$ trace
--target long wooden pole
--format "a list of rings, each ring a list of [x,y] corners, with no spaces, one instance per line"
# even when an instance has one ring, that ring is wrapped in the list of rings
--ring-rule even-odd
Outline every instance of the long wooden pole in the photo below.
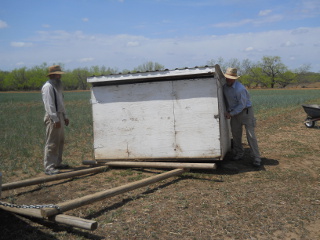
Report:
[[[214,163],[188,163],[168,162],[144,162],[124,161],[108,161],[110,162],[104,161],[88,161],[86,160],[82,162],[86,165],[104,164],[108,166],[125,167],[136,167],[157,168],[180,168],[199,169],[216,169],[216,164]]]
[[[77,217],[61,214],[59,214],[52,217],[48,218],[48,220],[54,222],[71,226],[87,230],[91,230],[92,231],[98,228],[98,223],[95,221],[89,220]],[[33,217],[38,218],[42,218],[43,220],[40,209],[24,208],[18,208],[3,206],[0,205],[0,208],[6,211],[8,211],[17,214]]]
[[[186,169],[175,169],[168,172],[160,174],[138,181],[121,186],[104,191],[89,195],[62,203],[56,204],[61,209],[49,208],[45,208],[41,209],[41,213],[43,217],[48,217],[59,214],[60,212],[64,212],[76,208],[110,197],[130,191],[150,184],[169,178],[175,176],[179,175],[189,170]]]
[[[100,167],[91,168],[82,170],[68,172],[44,177],[41,177],[30,179],[9,183],[3,184],[2,187],[2,191],[4,190],[8,190],[22,187],[34,185],[43,183],[53,181],[79,176],[88,174],[92,173],[103,172],[108,167],[104,166],[100,166]]]

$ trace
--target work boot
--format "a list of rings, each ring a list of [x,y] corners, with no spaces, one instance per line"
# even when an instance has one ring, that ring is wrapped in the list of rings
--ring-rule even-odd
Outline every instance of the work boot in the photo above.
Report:
[[[57,169],[48,169],[50,170],[46,170],[45,173],[47,175],[55,175],[60,173],[61,172]]]
[[[258,167],[262,166],[261,165],[261,159],[259,158],[255,158],[253,162],[253,166]]]

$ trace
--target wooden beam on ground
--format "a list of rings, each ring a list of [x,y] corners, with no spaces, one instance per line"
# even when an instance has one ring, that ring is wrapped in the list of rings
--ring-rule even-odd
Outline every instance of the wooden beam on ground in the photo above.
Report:
[[[82,164],[85,165],[98,165],[100,166],[107,165],[103,162],[98,162],[94,160],[83,160]]]
[[[54,222],[61,224],[63,224],[74,227],[92,231],[98,228],[98,223],[95,221],[89,220],[77,217],[61,214],[59,214],[52,217],[48,218],[49,221]],[[23,215],[31,217],[39,218],[43,219],[43,216],[41,214],[41,210],[39,209],[25,208],[19,208],[3,206],[0,205],[0,208],[6,211],[8,211],[16,214]]]
[[[145,162],[125,161],[102,161],[98,160],[96,161],[83,161],[83,165],[89,164],[87,165],[101,164],[99,165],[104,164],[109,166],[109,167],[113,166],[120,167],[134,167],[153,168],[178,168],[199,169],[216,169],[216,164],[214,163],[190,163],[170,162]]]
[[[31,179],[28,179],[16,182],[8,183],[2,185],[2,191],[4,190],[8,190],[23,187],[39,184],[47,182],[53,181],[70,178],[83,175],[94,173],[102,172],[106,170],[106,166],[101,166],[99,167],[91,168],[63,173],[62,173],[55,175],[48,176],[35,178]]]
[[[97,229],[98,225],[99,224],[95,221],[85,219],[77,217],[61,214],[59,214],[49,218],[49,219],[51,222],[53,218],[53,221],[58,223],[67,225],[83,229],[90,230],[92,231]]]
[[[60,212],[64,212],[76,208],[110,197],[130,191],[162,180],[175,176],[180,175],[189,170],[185,169],[175,169],[170,171],[138,181],[134,182],[121,186],[96,193],[79,198],[56,204],[60,209],[50,208],[45,208],[41,209],[41,213],[43,217],[48,217],[59,214]]]

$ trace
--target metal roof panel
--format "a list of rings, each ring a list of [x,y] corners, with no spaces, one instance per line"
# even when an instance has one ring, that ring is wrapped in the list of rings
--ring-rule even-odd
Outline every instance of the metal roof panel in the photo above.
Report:
[[[213,66],[207,66],[203,67],[199,67],[189,68],[170,70],[166,69],[166,70],[143,72],[130,73],[122,74],[115,74],[103,76],[96,76],[88,77],[87,80],[88,83],[92,83],[94,85],[122,84],[130,83],[143,82],[153,81],[170,80],[185,79],[197,77],[206,77],[214,75],[215,69]]]

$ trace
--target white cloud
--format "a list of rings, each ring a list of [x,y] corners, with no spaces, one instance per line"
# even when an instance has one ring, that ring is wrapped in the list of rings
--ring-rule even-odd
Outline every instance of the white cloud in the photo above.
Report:
[[[88,22],[90,20],[87,18],[82,18],[83,23],[84,22]]]
[[[55,44],[63,44],[62,41],[74,41],[80,39],[84,39],[88,37],[89,36],[85,36],[82,31],[69,32],[67,31],[62,30],[58,30],[56,31],[38,31],[37,33],[38,35],[31,38],[31,40],[39,42],[45,42]]]
[[[8,26],[8,24],[4,21],[0,20],[0,29],[5,28],[9,27]]]
[[[264,18],[255,20],[254,23],[255,25],[259,25],[267,23],[271,23],[278,22],[284,19],[284,16],[279,14],[275,15],[271,15]]]
[[[309,31],[309,29],[307,28],[298,28],[291,31],[292,34],[296,34],[299,35],[297,34],[301,35],[299,34],[303,35],[308,33]]]
[[[253,22],[253,20],[251,19],[244,19],[239,21],[233,22],[224,22],[212,25],[215,27],[222,28],[233,27],[237,27],[245,25]]]
[[[52,27],[48,24],[42,24],[42,27],[45,28],[49,28]]]
[[[90,62],[94,61],[94,58],[90,57],[88,58],[82,58],[77,61],[84,63],[86,62]]]
[[[222,28],[231,28],[243,26],[249,24],[256,26],[259,26],[268,23],[272,23],[281,21],[283,18],[283,16],[281,15],[272,15],[264,17],[255,19],[245,19],[233,22],[224,22],[218,23],[213,25],[213,27]]]
[[[32,43],[20,42],[12,42],[9,44],[13,47],[30,47],[34,45]]]
[[[291,41],[287,41],[281,44],[282,47],[293,47],[297,45],[293,42]]]
[[[13,51],[2,51],[2,55],[0,59],[0,66],[8,67],[6,62],[17,62],[21,61],[29,64],[32,66],[54,59],[59,59],[59,62],[66,64],[64,68],[71,69],[94,65],[113,67],[120,69],[131,69],[147,61],[152,61],[157,62],[163,65],[167,68],[172,69],[179,67],[192,67],[202,65],[206,65],[208,61],[222,57],[227,60],[234,58],[241,60],[247,58],[254,62],[260,61],[263,56],[280,56],[282,60],[289,68],[293,69],[303,64],[312,62],[312,66],[318,62],[320,27],[316,28],[308,28],[287,30],[269,31],[254,33],[231,34],[219,36],[181,37],[182,38],[147,38],[142,36],[126,35],[87,35],[83,32],[49,31],[44,31],[40,32],[31,39],[38,44],[34,44],[22,51],[17,50]],[[11,46],[22,47],[31,43],[19,42],[14,42]],[[35,51],[42,54],[34,54]],[[313,71],[319,71],[319,69],[313,69]]]
[[[127,46],[130,47],[134,47],[139,46],[139,42],[137,41],[131,41],[127,43]]]
[[[305,17],[312,17],[316,16],[320,14],[320,1],[318,0],[302,0],[299,6],[300,13],[301,12],[304,16]]]
[[[269,10],[262,10],[259,12],[259,16],[264,16],[268,15],[273,11],[271,10],[267,9]]]

